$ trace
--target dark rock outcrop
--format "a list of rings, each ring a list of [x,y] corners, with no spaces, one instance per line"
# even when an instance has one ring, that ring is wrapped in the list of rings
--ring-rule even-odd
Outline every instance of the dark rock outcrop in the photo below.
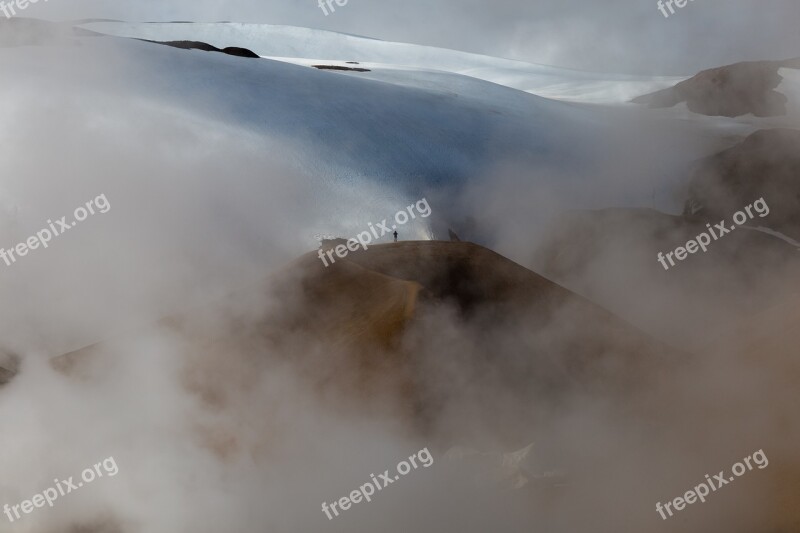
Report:
[[[145,40],[147,42],[151,42],[177,48],[189,50],[200,50],[212,52],[220,52],[229,55],[248,58],[259,58],[261,57],[248,49],[239,47],[228,47],[221,49],[207,43],[196,41],[168,41],[164,42]]]
[[[315,68],[322,70],[329,70],[348,71],[365,72],[369,72],[370,69],[363,68],[349,67],[334,65],[311,65]]]
[[[706,115],[736,117],[750,113],[760,117],[785,115],[787,98],[774,90],[783,79],[778,73],[779,68],[800,68],[800,58],[783,61],[755,61],[743,62],[703,71],[691,78],[679,83],[673,87],[635,98],[631,102],[646,105],[652,108],[661,108],[672,107],[685,101],[692,112]]]

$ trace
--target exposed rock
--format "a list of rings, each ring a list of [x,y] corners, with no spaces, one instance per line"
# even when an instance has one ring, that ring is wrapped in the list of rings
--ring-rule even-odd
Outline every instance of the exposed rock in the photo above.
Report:
[[[336,65],[311,65],[315,68],[322,70],[329,70],[348,71],[365,72],[369,72],[371,69],[361,68],[348,67]]]
[[[228,47],[221,49],[207,43],[196,41],[168,41],[164,42],[141,39],[145,41],[177,48],[189,50],[200,50],[212,52],[219,52],[238,57],[255,58],[259,58],[261,57],[248,49],[237,47]]]
[[[787,98],[774,90],[783,79],[778,73],[779,68],[800,68],[800,58],[783,61],[755,61],[743,62],[703,71],[691,78],[677,84],[673,87],[635,98],[631,102],[648,105],[652,108],[672,107],[684,101],[692,112],[706,115],[735,117],[751,113],[756,116],[762,117],[786,115]]]

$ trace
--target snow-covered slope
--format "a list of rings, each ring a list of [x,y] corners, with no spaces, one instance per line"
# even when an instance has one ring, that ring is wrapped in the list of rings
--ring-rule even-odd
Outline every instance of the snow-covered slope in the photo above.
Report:
[[[46,86],[80,87],[49,98],[53,102],[80,102],[82,117],[98,113],[83,95],[88,90],[110,104],[102,123],[143,122],[141,107],[163,110],[188,129],[195,120],[208,129],[224,129],[268,143],[278,141],[288,148],[272,155],[276,161],[290,164],[305,176],[324,204],[327,191],[352,189],[378,188],[380,197],[407,203],[436,192],[453,199],[470,184],[490,181],[499,170],[512,164],[526,179],[511,185],[512,190],[536,190],[535,202],[551,207],[580,208],[606,207],[611,202],[634,206],[651,205],[655,180],[674,166],[707,154],[705,145],[695,139],[709,135],[688,122],[675,124],[664,135],[685,144],[676,152],[663,151],[664,139],[648,139],[643,131],[634,131],[599,108],[546,98],[473,76],[476,71],[529,73],[528,83],[561,88],[560,96],[603,93],[602,84],[620,88],[614,78],[426,47],[390,43],[308,29],[236,24],[156,24],[86,23],[84,28],[159,40],[193,39],[219,46],[243,46],[263,55],[317,57],[382,62],[361,64],[371,72],[353,73],[322,71],[307,67],[317,60],[293,59],[304,66],[268,59],[247,59],[206,52],[180,50],[152,43],[109,37],[81,37],[79,47],[65,46],[60,49],[20,48],[0,50],[0,64],[9,78]],[[328,233],[350,235],[367,221],[381,220],[386,214],[372,202],[359,202],[359,209],[331,204],[315,214],[321,221],[316,227]],[[612,154],[622,151],[608,143],[632,141],[637,145],[623,150],[649,154],[618,167]],[[436,217],[448,222],[484,214],[460,212],[450,200],[436,208]],[[669,188],[671,182],[662,180],[657,187]],[[66,82],[76,76],[81,80],[78,84]],[[671,173],[669,179],[680,179],[680,173]],[[19,99],[8,93],[5,102]]]
[[[259,24],[221,23],[150,23],[95,22],[83,24],[83,28],[111,35],[162,41],[173,40],[192,40],[205,42],[219,47],[238,46],[247,48],[262,56],[289,61],[300,59],[354,61],[457,73],[551,98],[592,102],[626,102],[635,96],[666,87],[678,82],[682,78],[650,77],[593,73],[540,65],[446,49],[411,44],[391,42],[308,28]]]
[[[0,117],[10,128],[28,100],[32,109],[41,102],[74,116],[71,128],[91,127],[93,132],[108,130],[107,139],[114,139],[119,128],[141,127],[145,131],[161,122],[155,113],[168,119],[177,131],[210,132],[264,149],[279,143],[285,148],[268,154],[270,160],[296,168],[324,208],[310,214],[306,224],[329,233],[349,235],[390,213],[374,197],[391,199],[391,212],[436,190],[455,193],[473,179],[490,174],[495,165],[507,160],[523,162],[531,168],[586,166],[604,132],[598,113],[458,74],[424,71],[406,73],[403,82],[392,83],[363,76],[328,72],[273,60],[237,58],[216,53],[182,50],[142,41],[102,37],[79,38],[80,46],[0,48],[0,66],[10,82],[1,89]],[[347,191],[372,200],[340,205],[329,201],[331,191]],[[72,153],[91,154],[96,150],[81,135],[71,132]],[[11,158],[22,151],[14,149],[12,129],[0,133],[11,141],[1,149]],[[573,184],[564,183],[564,187],[577,190],[588,175],[575,171]],[[216,144],[198,139],[197,153],[217,150]],[[30,100],[40,89],[56,85],[60,91]],[[444,216],[449,206],[439,205],[435,215]]]

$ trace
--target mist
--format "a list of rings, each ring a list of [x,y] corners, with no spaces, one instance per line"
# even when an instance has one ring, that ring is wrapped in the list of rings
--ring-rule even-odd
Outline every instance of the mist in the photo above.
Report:
[[[263,122],[292,123],[292,114],[264,116],[234,88],[251,78],[269,95],[268,75],[244,70],[246,59],[212,56],[121,39],[60,37],[56,44],[0,48],[0,60],[10,74],[0,89],[1,243],[7,250],[102,194],[110,205],[2,270],[2,349],[20,370],[0,391],[0,415],[3,419],[1,503],[15,505],[112,455],[119,469],[2,528],[29,532],[320,531],[383,530],[519,531],[536,525],[546,531],[633,531],[789,529],[798,520],[786,504],[797,497],[784,481],[796,468],[792,328],[783,326],[794,313],[794,251],[786,242],[764,234],[736,235],[665,273],[654,257],[688,240],[718,213],[684,214],[696,161],[736,145],[757,127],[732,120],[719,128],[704,118],[670,124],[660,116],[641,119],[625,110],[561,104],[547,108],[544,123],[560,114],[588,124],[582,132],[556,130],[563,151],[545,156],[533,149],[495,157],[494,163],[448,181],[409,186],[404,176],[373,176],[356,168],[328,168],[333,147],[354,158],[360,153],[344,141],[321,147],[311,140],[339,135],[354,111],[333,97],[328,107],[343,120],[307,138],[262,127]],[[404,17],[421,19],[405,29],[388,23],[402,6],[366,7],[350,1],[328,28],[357,33],[575,67],[680,74],[748,57],[789,55],[794,42],[780,28],[796,8],[777,4],[767,38],[687,51],[711,17],[721,36],[770,16],[735,3],[690,5],[669,21],[644,6],[575,3],[402,7]],[[348,238],[424,197],[432,214],[401,229],[404,240],[443,238],[448,229],[507,258],[478,273],[487,279],[520,265],[531,270],[531,302],[493,300],[485,307],[428,294],[432,290],[357,262],[324,266],[316,259],[317,234]],[[76,3],[68,8],[53,1],[32,6],[26,15],[48,18],[234,19],[315,26],[301,7],[215,3],[115,6]],[[770,465],[746,474],[722,491],[662,522],[654,508],[760,449]],[[435,462],[413,471],[330,521],[319,506],[338,499],[425,447]],[[387,311],[366,301],[370,293],[392,289],[416,312],[388,342],[349,334],[365,317],[381,321]],[[530,493],[517,491],[492,460],[534,443],[525,467]],[[219,88],[208,89],[204,74],[181,81],[164,73],[193,63],[223,73]],[[673,32],[687,32],[685,42],[652,61],[647,55]],[[279,65],[268,73],[306,81],[299,67]],[[451,458],[453,448],[475,450],[476,464]],[[446,31],[436,32],[434,13],[454,19]],[[634,16],[654,21],[631,26]],[[303,93],[310,108],[317,93]],[[521,19],[512,33],[503,25]],[[487,133],[487,146],[502,140]]]

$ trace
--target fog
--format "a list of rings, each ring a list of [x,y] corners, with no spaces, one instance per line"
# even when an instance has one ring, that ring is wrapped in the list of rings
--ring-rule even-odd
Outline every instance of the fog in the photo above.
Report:
[[[17,504],[112,455],[120,470],[10,524],[2,520],[2,530],[39,532],[312,531],[516,531],[537,526],[549,531],[661,531],[753,530],[765,523],[777,531],[797,520],[783,504],[795,497],[780,480],[797,466],[791,327],[778,327],[792,315],[794,267],[779,244],[762,240],[752,246],[772,268],[762,272],[729,250],[697,259],[703,265],[665,274],[654,253],[682,243],[693,222],[660,233],[658,217],[641,219],[627,211],[607,227],[598,247],[591,232],[573,238],[561,217],[599,198],[610,208],[639,208],[642,194],[659,187],[652,206],[676,216],[687,191],[690,161],[737,141],[689,128],[674,141],[657,121],[631,122],[624,114],[608,113],[608,141],[599,147],[574,146],[600,155],[575,165],[529,167],[530,159],[509,157],[455,188],[430,186],[431,221],[461,232],[601,305],[644,333],[606,327],[592,305],[576,296],[542,317],[536,302],[501,321],[488,312],[465,317],[452,302],[424,303],[394,348],[364,345],[375,368],[358,365],[359,347],[291,326],[311,297],[298,256],[317,247],[312,235],[360,230],[408,205],[401,188],[360,179],[331,185],[296,163],[315,148],[228,121],[228,108],[204,92],[179,94],[130,46],[67,41],[46,47],[0,48],[0,62],[11,75],[0,89],[3,246],[10,248],[102,193],[111,205],[2,270],[2,346],[20,357],[20,373],[0,390],[0,414],[5,423],[0,449],[0,503]],[[790,38],[765,30],[767,39],[688,52],[684,46],[653,60],[638,40],[658,24],[684,27],[688,43],[697,39],[714,3],[690,5],[669,21],[640,7],[589,3],[449,6],[402,7],[403,17],[388,21],[402,6],[384,6],[371,18],[352,0],[329,27],[384,38],[460,47],[470,33],[481,35],[462,48],[572,66],[589,65],[663,72],[715,65],[738,54],[789,54]],[[31,7],[27,15],[51,18],[234,19],[313,25],[298,8],[208,3],[122,6],[74,4],[69,9],[53,0]],[[532,498],[443,455],[455,445],[498,454],[517,450],[535,442],[530,473],[563,472],[565,482]],[[761,448],[771,462],[662,524],[654,508]],[[415,471],[329,522],[319,505],[342,497],[426,446],[435,463]],[[601,369],[615,369],[618,356],[638,356],[611,387],[571,368],[572,336],[605,342],[588,351]],[[713,30],[733,36],[753,10],[730,2]],[[52,358],[103,341],[62,367]],[[437,36],[432,12],[455,20]],[[776,3],[777,24],[790,20],[793,9]],[[576,43],[560,28],[582,29],[595,20]],[[604,185],[579,189],[587,172]],[[583,53],[601,32],[614,38]],[[627,37],[612,29],[623,22],[637,32]],[[408,233],[426,236],[425,220]],[[655,20],[631,26],[633,14]],[[539,379],[518,383],[514,372]],[[515,32],[503,25],[525,19]]]

